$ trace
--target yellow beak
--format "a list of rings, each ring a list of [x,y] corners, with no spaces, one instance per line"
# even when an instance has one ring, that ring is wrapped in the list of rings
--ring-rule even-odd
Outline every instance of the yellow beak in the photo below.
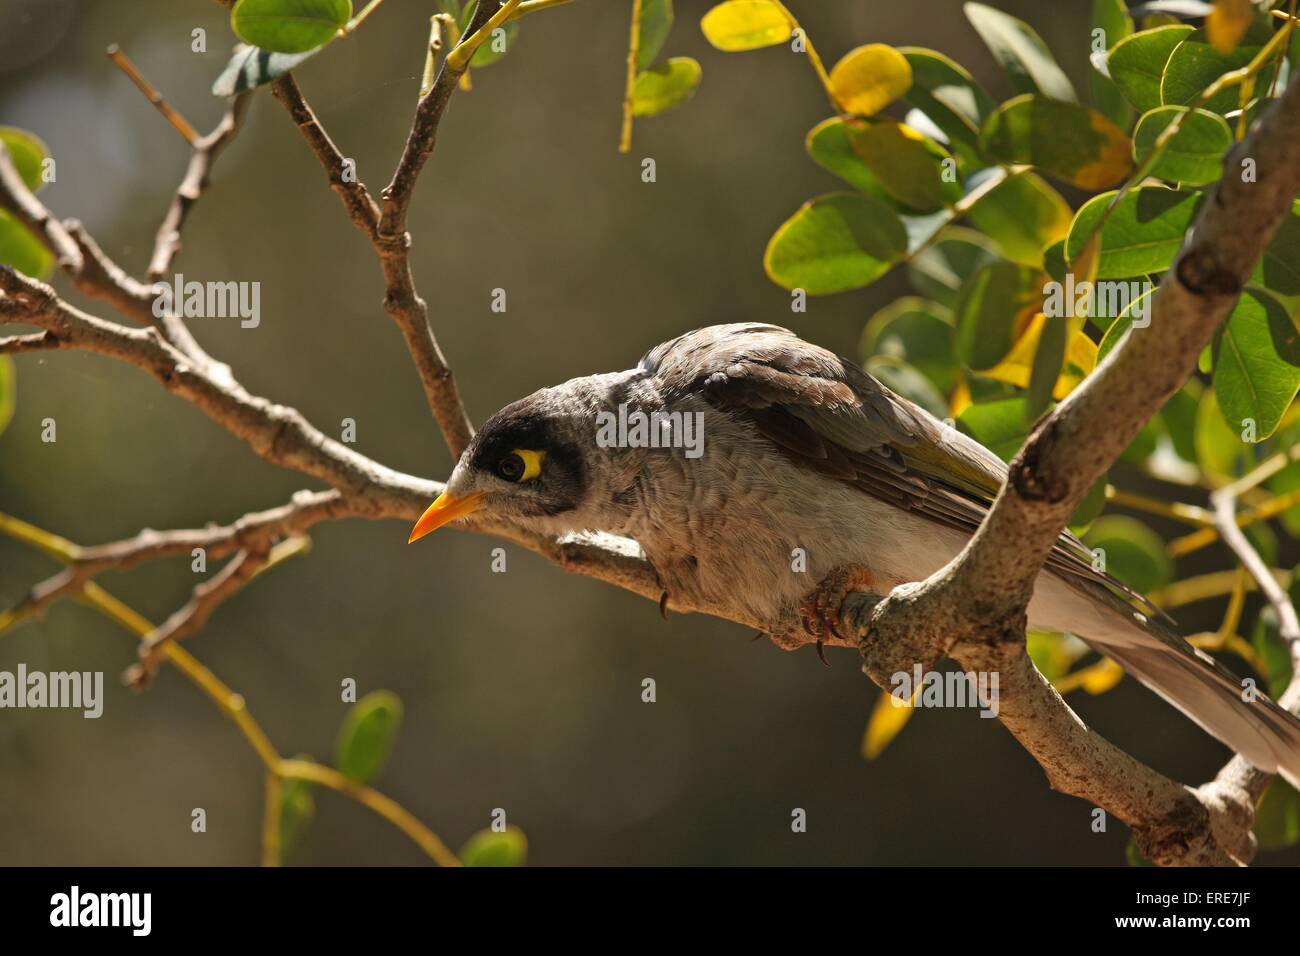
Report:
[[[455,519],[469,514],[479,509],[484,496],[484,492],[473,492],[463,497],[457,498],[444,491],[426,510],[415,525],[407,542],[411,543]]]

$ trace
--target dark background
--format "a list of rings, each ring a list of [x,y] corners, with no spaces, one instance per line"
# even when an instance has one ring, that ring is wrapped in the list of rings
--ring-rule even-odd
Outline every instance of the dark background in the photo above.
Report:
[[[500,806],[527,834],[535,864],[1121,863],[1128,834],[1118,820],[1095,835],[1088,804],[1050,792],[1039,769],[998,724],[965,711],[923,710],[876,763],[862,761],[859,738],[876,693],[844,650],[824,669],[810,650],[790,655],[722,620],[675,616],[665,625],[650,602],[559,570],[510,546],[507,575],[489,572],[492,539],[450,532],[408,549],[405,524],[352,521],[317,527],[314,552],[275,569],[222,609],[188,647],[241,694],[282,752],[330,760],[341,716],[340,680],[396,691],[406,704],[405,727],[380,785],[456,848]],[[735,320],[772,320],[849,355],[869,315],[907,289],[901,271],[863,292],[812,300],[802,316],[762,273],[761,251],[773,230],[807,197],[842,187],[806,157],[802,139],[828,108],[806,60],[782,47],[738,55],[712,50],[697,29],[708,3],[682,0],[664,55],[694,55],[705,69],[698,95],[678,111],[638,123],[631,155],[616,153],[630,3],[579,0],[526,19],[515,51],[454,98],[411,212],[416,277],[474,420],[547,383],[631,365],[648,346],[695,326]],[[263,92],[188,225],[176,269],[190,278],[261,282],[262,327],[247,331],[230,319],[193,320],[194,333],[255,392],[295,406],[330,434],[355,417],[359,450],[401,470],[443,478],[451,467],[396,329],[382,311],[379,269],[283,109]],[[115,683],[134,655],[134,639],[91,611],[68,602],[0,640],[0,668],[104,670],[108,702],[98,722],[68,711],[0,711],[0,864],[247,864],[258,860],[262,768],[235,728],[175,670],[138,697]],[[142,274],[158,222],[186,164],[187,147],[102,54],[115,41],[198,129],[211,129],[223,106],[207,92],[233,43],[223,9],[205,0],[0,0],[0,121],[38,132],[58,161],[58,179],[41,196],[59,215],[80,217],[117,261]],[[106,359],[73,352],[18,357],[18,414],[0,440],[0,509],[86,544],[116,539],[142,528],[194,526],[281,503],[306,480],[270,466],[143,373]],[[386,183],[411,122],[432,3],[388,0],[354,38],[337,42],[296,74],[323,122],[374,191]],[[792,2],[828,64],[861,42],[930,46],[957,58],[1000,99],[1011,91],[955,2]],[[1130,679],[1103,698],[1071,697],[1087,721],[1138,757],[1183,780],[1206,780],[1227,756],[1223,748]],[[418,864],[426,858],[385,820],[330,792],[317,791],[317,818],[291,863]],[[1081,89],[1086,81],[1089,3],[999,2],[1037,27]],[[194,576],[180,560],[101,581],[156,622],[185,601]],[[0,605],[8,606],[55,568],[36,553],[0,539]],[[791,808],[808,810],[808,833],[790,833]],[[207,809],[208,833],[190,832],[191,808]],[[40,421],[57,419],[58,443],[40,443]],[[656,158],[658,182],[640,182],[640,159]],[[1187,621],[1212,628],[1222,609],[1213,605]],[[658,703],[640,702],[642,678],[657,679]],[[208,53],[190,52],[193,28],[207,28]],[[494,287],[507,289],[508,313],[489,311]]]

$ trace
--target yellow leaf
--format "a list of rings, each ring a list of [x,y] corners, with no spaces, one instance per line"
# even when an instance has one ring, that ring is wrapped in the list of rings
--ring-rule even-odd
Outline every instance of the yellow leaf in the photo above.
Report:
[[[903,703],[891,693],[883,692],[878,696],[867,724],[862,743],[862,753],[865,759],[872,760],[878,757],[903,728],[912,715],[914,710],[910,701]]]
[[[1123,669],[1116,663],[1108,658],[1102,660],[1080,671],[1081,685],[1089,694],[1098,695],[1104,693],[1120,682],[1124,675]]]
[[[968,407],[972,404],[972,397],[967,381],[963,377],[958,382],[949,398],[950,415],[955,419]]]
[[[862,116],[873,115],[907,92],[912,84],[912,72],[908,60],[895,49],[885,44],[869,44],[850,51],[831,69],[830,86],[836,100],[845,112]]]
[[[711,44],[722,50],[732,52],[756,49],[784,42],[791,38],[796,25],[780,6],[768,0],[728,0],[709,10],[700,21],[702,31]]]
[[[1214,48],[1221,53],[1231,53],[1243,39],[1254,17],[1254,8],[1251,0],[1215,0],[1212,10],[1206,18],[1205,25],[1207,37]]]
[[[1040,312],[1035,314],[1009,354],[993,368],[980,374],[1023,388],[1028,387],[1033,361],[1046,320],[1044,314]],[[1080,329],[1073,334],[1067,345],[1064,368],[1053,387],[1053,399],[1060,400],[1069,394],[1095,366],[1097,349],[1095,343]]]

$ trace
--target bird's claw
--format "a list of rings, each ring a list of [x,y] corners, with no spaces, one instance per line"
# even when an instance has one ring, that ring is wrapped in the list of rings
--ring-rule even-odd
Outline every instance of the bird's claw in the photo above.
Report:
[[[819,658],[825,666],[829,666],[824,650],[825,641],[832,636],[840,641],[851,642],[850,638],[842,633],[839,626],[843,603],[849,593],[874,589],[875,579],[866,568],[859,565],[846,565],[833,569],[799,605],[800,618],[805,632],[814,639]]]

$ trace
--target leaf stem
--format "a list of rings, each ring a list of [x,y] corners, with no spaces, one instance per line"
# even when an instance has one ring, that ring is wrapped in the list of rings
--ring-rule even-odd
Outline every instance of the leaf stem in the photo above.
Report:
[[[642,0],[633,0],[629,44],[627,56],[625,90],[623,105],[622,123],[618,151],[622,154],[629,153],[631,146],[633,123],[633,97],[637,74],[637,62],[640,51],[640,39],[642,16]]]

